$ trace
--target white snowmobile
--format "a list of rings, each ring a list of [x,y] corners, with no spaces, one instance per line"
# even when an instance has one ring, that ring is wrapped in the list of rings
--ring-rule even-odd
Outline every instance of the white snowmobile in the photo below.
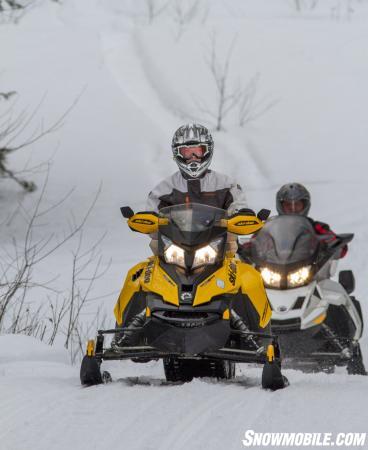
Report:
[[[339,282],[331,279],[336,270],[338,256],[342,248],[354,238],[353,234],[339,234],[334,241],[326,243],[315,232],[309,220],[305,216],[289,215],[281,215],[269,219],[263,228],[245,246],[246,250],[240,254],[246,260],[254,265],[262,275],[272,309],[272,331],[279,336],[284,358],[284,367],[300,368],[304,370],[334,372],[336,366],[346,366],[349,374],[366,374],[359,343],[363,330],[363,321],[360,303],[351,295],[355,287],[353,273],[347,270],[339,272]]]

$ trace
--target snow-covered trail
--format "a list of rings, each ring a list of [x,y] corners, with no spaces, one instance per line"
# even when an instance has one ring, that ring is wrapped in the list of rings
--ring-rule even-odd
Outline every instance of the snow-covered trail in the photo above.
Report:
[[[368,314],[367,252],[368,248],[366,193],[368,189],[366,145],[368,138],[366,120],[368,62],[367,55],[367,5],[359,1],[360,10],[351,21],[332,21],[326,12],[305,17],[292,14],[285,0],[211,0],[208,19],[191,22],[179,41],[175,39],[175,25],[170,14],[164,14],[150,25],[129,13],[145,4],[134,0],[66,0],[62,3],[42,2],[17,25],[0,26],[0,49],[5,70],[1,72],[2,91],[16,89],[20,96],[19,106],[37,104],[47,90],[48,94],[40,112],[48,121],[58,117],[84,88],[84,93],[60,130],[38,143],[33,155],[36,163],[43,160],[56,149],[47,198],[48,205],[61,198],[75,185],[77,189],[67,206],[55,211],[41,234],[63,229],[70,208],[82,215],[102,180],[104,189],[86,228],[86,241],[109,231],[101,249],[105,259],[114,259],[111,269],[98,284],[100,294],[119,290],[126,270],[149,253],[146,238],[130,232],[121,219],[118,207],[129,203],[134,209],[143,208],[145,197],[154,184],[177,169],[169,156],[172,131],[191,116],[201,120],[193,105],[197,97],[213,107],[213,83],[204,60],[213,28],[219,33],[219,52],[224,58],[235,33],[238,37],[231,67],[234,83],[260,73],[259,96],[277,104],[245,129],[229,119],[225,132],[215,132],[214,169],[233,175],[247,191],[251,208],[274,207],[275,192],[284,181],[303,181],[313,194],[312,217],[329,222],[335,231],[357,233],[341,268],[353,268],[357,281],[356,296],[361,300],[364,316]],[[27,338],[0,336],[0,450],[78,450],[123,448],[136,449],[240,449],[244,432],[251,427],[258,431],[366,432],[367,377],[348,377],[343,369],[332,375],[314,375],[286,370],[291,386],[273,394],[260,389],[260,370],[242,366],[231,384],[200,379],[184,385],[161,385],[164,378],[161,363],[135,364],[129,362],[106,365],[115,380],[112,384],[85,389],[79,387],[79,368],[68,365],[67,355]],[[69,249],[48,261],[47,276],[62,273],[60,283],[67,279],[70,267]],[[21,239],[25,223],[14,219],[7,233]],[[15,188],[2,191],[1,205],[14,204]],[[116,295],[112,295],[99,303],[111,317]],[[368,361],[368,337],[362,339],[363,354]],[[28,154],[10,160],[18,168]],[[36,194],[27,198],[27,205],[34,201]]]
[[[67,358],[63,353],[24,336],[1,336],[0,341],[0,372],[1,422],[0,438],[3,450],[23,450],[31,447],[38,450],[93,449],[128,448],[134,450],[156,449],[165,450],[242,448],[241,440],[247,428],[262,431],[362,432],[366,430],[366,421],[361,409],[361,394],[368,387],[365,377],[349,377],[345,374],[325,375],[307,375],[293,371],[284,371],[293,383],[287,389],[275,392],[263,391],[260,386],[260,370],[242,365],[238,371],[236,379],[230,382],[219,382],[208,379],[194,381],[188,384],[174,385],[165,384],[161,361],[146,364],[122,363],[111,363],[105,367],[111,371],[114,380],[111,384],[87,388],[82,388],[79,384],[78,368],[69,366],[62,360]]]

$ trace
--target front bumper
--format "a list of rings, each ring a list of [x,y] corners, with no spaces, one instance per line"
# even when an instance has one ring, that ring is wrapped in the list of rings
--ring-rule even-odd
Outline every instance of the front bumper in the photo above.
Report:
[[[147,321],[141,332],[147,345],[154,347],[160,351],[169,352],[173,352],[185,355],[195,355],[204,352],[217,350],[225,346],[230,336],[230,325],[228,320],[214,320],[209,323],[198,321],[200,320],[187,319],[169,322],[157,315]]]

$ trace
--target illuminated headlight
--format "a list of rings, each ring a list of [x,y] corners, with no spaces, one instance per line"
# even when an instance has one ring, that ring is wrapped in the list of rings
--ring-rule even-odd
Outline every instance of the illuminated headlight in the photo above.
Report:
[[[307,267],[303,267],[296,271],[288,274],[287,278],[289,286],[294,287],[302,285],[306,283],[310,276],[310,266],[305,266]]]
[[[261,271],[261,275],[265,284],[266,284],[271,287],[280,287],[281,279],[281,274],[272,271],[267,268],[262,268]]]
[[[184,249],[174,244],[170,244],[164,252],[164,256],[167,263],[172,264],[174,264],[182,267],[185,268],[185,254]]]
[[[221,238],[213,241],[208,245],[197,250],[195,254],[194,260],[192,266],[193,269],[200,266],[214,264],[216,261],[217,255],[223,241],[223,239]]]
[[[218,252],[214,249],[209,245],[199,249],[195,252],[195,255],[193,263],[192,268],[195,268],[203,265],[207,265],[214,264],[216,260],[217,253]]]

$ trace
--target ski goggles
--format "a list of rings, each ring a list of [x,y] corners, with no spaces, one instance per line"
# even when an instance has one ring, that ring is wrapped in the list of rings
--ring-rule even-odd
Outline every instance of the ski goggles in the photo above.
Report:
[[[204,158],[209,152],[208,145],[206,144],[193,144],[191,145],[185,145],[177,146],[176,148],[177,156],[181,157],[184,160],[188,160],[192,158],[193,157],[200,159]]]
[[[285,200],[281,202],[283,212],[286,214],[300,214],[305,209],[306,205],[304,200]]]

